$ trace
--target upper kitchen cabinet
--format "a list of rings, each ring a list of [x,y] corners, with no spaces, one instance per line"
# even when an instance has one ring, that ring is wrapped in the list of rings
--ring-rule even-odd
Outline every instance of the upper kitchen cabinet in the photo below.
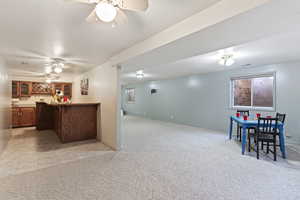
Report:
[[[19,82],[17,81],[12,81],[12,98],[18,98],[20,96],[19,91],[20,86],[19,88]]]
[[[72,84],[68,83],[65,83],[63,86],[64,95],[70,98],[72,97]]]
[[[33,95],[53,95],[55,94],[57,90],[64,92],[64,96],[66,96],[70,98],[72,97],[72,83],[67,83],[57,82],[49,84],[50,83],[40,82],[20,81],[12,81],[12,98],[27,97],[29,97]]]
[[[21,97],[27,97],[31,96],[32,87],[32,83],[30,82],[25,82],[21,81],[19,84],[19,93]]]
[[[63,91],[63,83],[59,83],[55,82],[57,83],[53,83],[53,94],[56,94],[56,91]]]
[[[55,95],[56,91],[61,91],[65,94],[63,95],[66,96],[70,98],[72,97],[72,83],[53,83],[53,92]]]
[[[32,92],[31,92],[32,94],[45,95],[51,95],[52,93],[52,85],[47,83],[37,82],[33,82],[32,85]]]

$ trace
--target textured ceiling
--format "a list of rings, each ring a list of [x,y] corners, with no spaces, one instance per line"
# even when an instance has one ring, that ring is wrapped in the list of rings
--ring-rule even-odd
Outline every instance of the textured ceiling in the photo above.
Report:
[[[142,81],[149,80],[154,80],[165,79],[194,74],[207,73],[217,71],[227,70],[235,68],[248,68],[294,61],[299,61],[300,50],[299,46],[300,42],[300,29],[299,31],[284,33],[274,36],[258,40],[248,43],[232,47],[228,51],[232,52],[235,56],[235,64],[229,67],[225,67],[218,64],[218,62],[220,55],[220,51],[217,51],[206,54],[193,57],[162,65],[148,67],[144,69],[145,77]],[[124,72],[122,75],[122,81],[125,83],[132,83],[139,82],[135,76],[135,72]]]
[[[65,0],[28,0],[24,1],[16,0],[1,0],[0,3],[0,55],[4,56],[13,69],[27,70],[37,72],[43,72],[43,65],[49,57],[57,57],[64,58],[71,63],[66,71],[79,73],[87,70],[106,61],[109,57],[154,34],[218,2],[218,0],[189,0],[188,3],[181,0],[150,0],[150,7],[145,13],[131,12],[126,12],[128,16],[129,20],[128,24],[118,26],[113,28],[109,25],[89,24],[84,20],[94,8],[89,5],[77,3],[71,3]]]

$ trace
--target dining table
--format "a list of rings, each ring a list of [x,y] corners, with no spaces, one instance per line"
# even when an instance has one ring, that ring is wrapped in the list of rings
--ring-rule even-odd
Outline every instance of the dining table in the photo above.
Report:
[[[229,137],[230,141],[232,139],[233,123],[234,122],[236,122],[241,128],[242,126],[242,155],[244,155],[246,147],[247,137],[247,128],[253,127],[257,127],[258,125],[258,119],[252,118],[246,119],[245,121],[243,117],[231,116],[230,119],[229,133]],[[283,158],[286,158],[285,138],[284,125],[284,123],[280,122],[278,122],[277,127],[279,131],[280,148],[282,155]],[[277,125],[273,124],[274,128]]]

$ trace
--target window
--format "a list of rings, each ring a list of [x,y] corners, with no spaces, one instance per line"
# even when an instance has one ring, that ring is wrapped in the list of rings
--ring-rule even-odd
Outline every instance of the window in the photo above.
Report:
[[[231,96],[232,107],[245,107],[251,109],[263,109],[274,110],[275,100],[275,81],[274,74],[269,75],[253,76],[249,77],[235,78],[231,80],[232,90],[232,98]]]
[[[127,88],[125,93],[126,95],[126,99],[127,103],[134,103],[135,101],[135,89],[133,88],[128,88],[128,90]]]

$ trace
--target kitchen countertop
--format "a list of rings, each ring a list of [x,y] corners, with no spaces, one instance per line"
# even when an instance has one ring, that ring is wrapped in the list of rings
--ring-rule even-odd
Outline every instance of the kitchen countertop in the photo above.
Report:
[[[43,103],[48,105],[49,106],[79,106],[94,105],[98,105],[101,103],[69,103],[71,104],[65,103],[60,103],[54,104],[56,103],[49,103],[51,104],[44,102],[36,102],[39,103]]]
[[[12,107],[14,108],[18,108],[21,107],[19,108],[24,107],[36,107],[36,104],[12,104]]]

